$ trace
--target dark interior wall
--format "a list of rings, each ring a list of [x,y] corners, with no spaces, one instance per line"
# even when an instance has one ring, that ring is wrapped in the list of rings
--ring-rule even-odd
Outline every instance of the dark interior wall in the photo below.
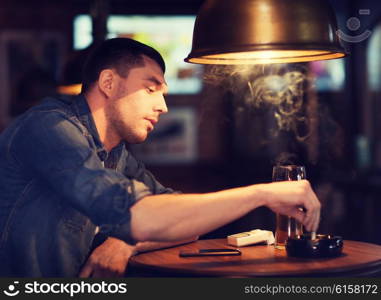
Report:
[[[379,198],[381,184],[379,167],[376,163],[372,146],[375,142],[375,132],[380,130],[374,126],[379,116],[375,115],[374,106],[374,98],[369,88],[367,52],[371,37],[359,43],[353,43],[343,42],[349,54],[345,59],[345,73],[346,79],[345,88],[341,96],[326,95],[332,100],[332,106],[337,118],[341,120],[341,124],[346,137],[345,151],[344,155],[348,157],[347,172],[339,174],[330,182],[334,184],[323,193],[325,198],[330,198],[328,194],[332,195],[331,200],[327,205],[332,216],[340,210],[344,213],[338,222],[327,221],[328,228],[333,228],[345,237],[350,239],[374,242],[381,244],[381,236],[378,232],[381,228],[381,223],[377,214],[381,210]],[[337,13],[339,29],[352,36],[359,35],[367,30],[373,31],[376,25],[381,23],[381,3],[376,0],[332,0],[331,3]],[[359,157],[367,153],[361,153],[358,144],[359,136],[369,142],[369,166],[360,166]],[[360,19],[361,25],[357,31],[350,31],[346,23],[351,16]],[[359,15],[359,9],[369,9],[370,15]],[[338,96],[341,100],[337,102]]]
[[[25,30],[44,31],[48,30],[62,33],[66,38],[70,42],[72,34],[72,20],[74,15],[79,13],[88,11],[88,4],[82,1],[43,1],[39,0],[35,1],[19,0],[14,1],[10,0],[4,0],[0,2],[0,26],[1,30]],[[69,42],[68,47],[72,47]]]
[[[376,27],[381,25],[381,2],[374,0],[356,1],[331,0],[339,16],[339,28],[352,36],[359,35],[367,30],[371,32],[370,37],[359,43],[344,43],[350,54],[346,59],[346,86],[339,110],[344,120],[343,127],[347,136],[347,146],[348,158],[352,160],[352,167],[347,174],[336,179],[345,199],[345,221],[341,222],[342,232],[346,232],[354,239],[360,239],[381,243],[381,236],[378,232],[381,228],[381,223],[377,214],[381,210],[379,198],[381,185],[380,158],[379,150],[380,140],[380,110],[378,105],[381,94],[370,90],[368,70],[370,65],[377,62],[369,61],[368,52],[370,43]],[[360,19],[361,25],[357,32],[348,30],[346,22],[351,16]],[[360,149],[358,145],[359,138],[366,142],[366,149]],[[364,15],[359,14],[359,9],[369,9],[370,15]],[[366,158],[367,165],[363,166],[359,158]],[[351,222],[352,218],[359,222]]]
[[[133,0],[131,1],[115,0],[110,2],[111,12],[116,13],[129,13],[133,14],[134,13],[138,14],[142,13],[151,14],[196,14],[199,8],[204,1],[202,0],[184,0],[180,1],[172,0],[161,0],[157,1],[153,0],[142,0],[144,1]]]
[[[47,0],[2,0],[0,3],[0,26],[1,30],[11,29],[26,30],[50,30],[60,32],[64,34],[68,41],[68,47],[71,48],[72,38],[72,22],[75,15],[83,13],[89,13],[91,7],[95,1],[91,0],[64,0],[66,1],[55,0],[51,1]],[[203,0],[184,0],[180,1],[172,0],[162,0],[158,1],[154,0],[110,0],[108,5],[110,14],[196,14]]]

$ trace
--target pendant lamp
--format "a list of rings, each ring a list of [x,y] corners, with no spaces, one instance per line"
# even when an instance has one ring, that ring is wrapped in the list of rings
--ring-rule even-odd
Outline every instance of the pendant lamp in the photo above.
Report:
[[[303,62],[338,58],[346,56],[346,52],[342,46],[336,33],[337,29],[337,23],[334,12],[328,2],[324,0],[206,0],[202,6],[197,16],[194,28],[192,49],[185,62],[201,64],[254,64]]]

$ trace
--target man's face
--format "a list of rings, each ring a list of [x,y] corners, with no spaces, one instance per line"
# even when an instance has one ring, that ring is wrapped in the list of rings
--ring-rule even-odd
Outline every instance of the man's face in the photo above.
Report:
[[[128,74],[127,78],[123,78],[116,74],[116,81],[115,90],[106,107],[106,115],[109,124],[113,130],[113,133],[123,140],[129,143],[142,143],[147,137],[148,133],[154,129],[154,125],[158,122],[160,114],[168,112],[164,97],[167,92],[167,86],[164,79],[164,75],[159,65],[153,60],[144,56],[144,66],[131,69]]]

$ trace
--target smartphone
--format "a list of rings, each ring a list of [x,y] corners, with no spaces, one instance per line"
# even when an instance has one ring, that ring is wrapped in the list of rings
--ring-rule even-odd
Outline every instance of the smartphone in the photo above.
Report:
[[[234,256],[241,255],[241,251],[238,249],[223,248],[219,249],[209,249],[189,250],[180,250],[179,255],[181,257],[190,257],[211,256]]]

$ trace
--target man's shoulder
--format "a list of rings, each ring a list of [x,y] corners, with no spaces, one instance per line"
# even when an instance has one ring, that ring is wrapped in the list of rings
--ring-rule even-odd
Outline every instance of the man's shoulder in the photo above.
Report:
[[[21,118],[23,123],[35,122],[40,123],[49,122],[49,120],[53,121],[57,120],[74,122],[79,124],[80,122],[76,113],[75,105],[74,104],[77,100],[75,96],[58,95],[56,96],[50,96],[45,98],[37,105],[33,107],[22,115],[21,114]]]
[[[58,143],[64,141],[65,139],[83,143],[82,138],[90,136],[88,130],[82,123],[76,113],[76,109],[73,106],[69,97],[47,97],[39,104],[30,109],[16,119],[1,133],[0,144],[7,145],[13,149],[20,148],[18,145],[24,145],[26,140],[27,142],[43,140],[50,143]]]
[[[31,133],[35,128],[36,132],[42,128],[49,129],[56,128],[57,125],[64,126],[71,124],[81,131],[85,130],[84,129],[76,114],[72,104],[76,97],[56,96],[51,96],[43,99],[40,104],[33,107],[21,115],[10,124],[4,133],[18,132],[26,130]]]
[[[61,112],[65,114],[72,115],[74,114],[73,105],[73,104],[76,99],[74,96],[58,95],[56,96],[50,96],[43,99],[40,104],[37,105],[30,110],[30,112]]]

